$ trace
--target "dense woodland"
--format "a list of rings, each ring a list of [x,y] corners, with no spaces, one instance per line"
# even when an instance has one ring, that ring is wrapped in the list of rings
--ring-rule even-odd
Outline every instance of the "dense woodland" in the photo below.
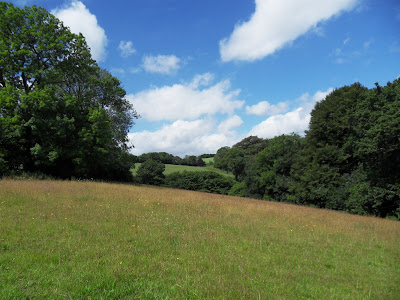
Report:
[[[204,166],[202,158],[214,155],[177,157],[167,153],[147,153],[136,158],[129,153],[127,134],[138,115],[125,98],[125,92],[119,80],[98,66],[93,59],[83,36],[73,34],[57,19],[45,10],[35,6],[21,9],[0,1],[0,176],[27,173],[36,174],[40,173],[59,178],[88,178],[123,181],[133,181],[131,170],[136,160],[142,163],[135,180],[143,183],[308,205],[374,216],[400,218],[400,79],[369,89],[358,83],[336,89],[313,108],[309,129],[304,136],[293,134],[267,139],[250,136],[233,146],[220,148],[214,158],[214,167],[233,173],[235,180],[210,172],[186,172],[163,176],[164,164]]]

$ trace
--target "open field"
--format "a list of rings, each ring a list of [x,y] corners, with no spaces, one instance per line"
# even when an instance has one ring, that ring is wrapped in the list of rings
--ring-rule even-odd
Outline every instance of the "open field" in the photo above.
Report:
[[[400,222],[291,205],[233,197],[154,187],[86,182],[0,180],[0,299],[23,298],[63,298],[80,299],[84,298],[193,299],[243,299],[400,299]]]
[[[193,171],[196,172],[207,171],[211,171],[216,172],[222,175],[234,178],[234,175],[230,173],[224,171],[213,167],[214,166],[209,166],[201,167],[193,166],[179,165],[165,164],[165,168],[164,175],[166,175],[170,174],[174,172]],[[142,163],[137,163],[136,162],[135,167],[132,171],[133,175],[136,175],[138,169],[141,164]]]
[[[215,162],[214,161],[214,157],[209,157],[211,158],[202,158],[205,163],[208,164]]]

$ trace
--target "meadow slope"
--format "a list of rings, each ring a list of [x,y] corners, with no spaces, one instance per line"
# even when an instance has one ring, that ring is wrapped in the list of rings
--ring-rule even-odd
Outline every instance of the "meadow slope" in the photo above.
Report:
[[[21,298],[84,298],[191,299],[300,299],[398,299],[400,292],[400,222],[278,203],[203,193],[154,187],[86,182],[10,180],[0,180],[0,299]]]

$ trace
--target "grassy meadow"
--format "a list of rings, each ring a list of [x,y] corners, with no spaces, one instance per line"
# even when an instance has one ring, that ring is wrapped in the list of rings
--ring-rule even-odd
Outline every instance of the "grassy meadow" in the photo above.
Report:
[[[61,298],[130,299],[400,299],[400,222],[278,203],[203,193],[154,187],[86,182],[15,180],[2,179],[0,183],[0,299],[26,298],[51,299]]]
[[[165,164],[165,168],[164,175],[167,175],[175,172],[192,171],[196,172],[207,171],[211,171],[216,172],[225,176],[231,177],[234,178],[234,174],[226,172],[222,170],[215,168],[211,165],[202,167],[194,166],[181,165]],[[141,163],[137,163],[136,162],[135,167],[132,171],[134,177],[137,173],[138,168],[140,167]]]
[[[214,163],[214,157],[209,157],[211,158],[202,158],[203,161],[208,165]]]

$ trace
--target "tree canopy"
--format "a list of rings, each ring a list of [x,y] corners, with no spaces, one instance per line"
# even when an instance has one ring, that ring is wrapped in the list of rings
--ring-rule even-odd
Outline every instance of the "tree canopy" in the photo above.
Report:
[[[136,112],[125,98],[125,91],[121,86],[120,81],[105,70],[101,69],[91,57],[89,49],[83,36],[74,34],[56,18],[44,9],[36,6],[22,8],[14,7],[11,3],[0,2],[0,149],[0,171],[5,172],[40,172],[62,178],[78,177],[83,178],[98,178],[114,180],[127,180],[131,179],[130,168],[134,162],[128,151],[129,147],[127,136],[128,131],[138,116]]]
[[[223,147],[218,150],[215,159],[215,167],[234,172],[239,158],[241,174],[235,178],[240,181],[230,190],[229,194],[278,201],[310,205],[325,208],[348,211],[353,213],[379,216],[383,217],[390,216],[400,218],[400,78],[383,86],[376,84],[376,88],[369,89],[358,83],[336,89],[322,101],[317,103],[311,113],[311,121],[305,137],[294,135],[284,135],[265,140],[255,137],[248,137],[232,147]],[[241,154],[239,150],[244,151],[245,155]]]

